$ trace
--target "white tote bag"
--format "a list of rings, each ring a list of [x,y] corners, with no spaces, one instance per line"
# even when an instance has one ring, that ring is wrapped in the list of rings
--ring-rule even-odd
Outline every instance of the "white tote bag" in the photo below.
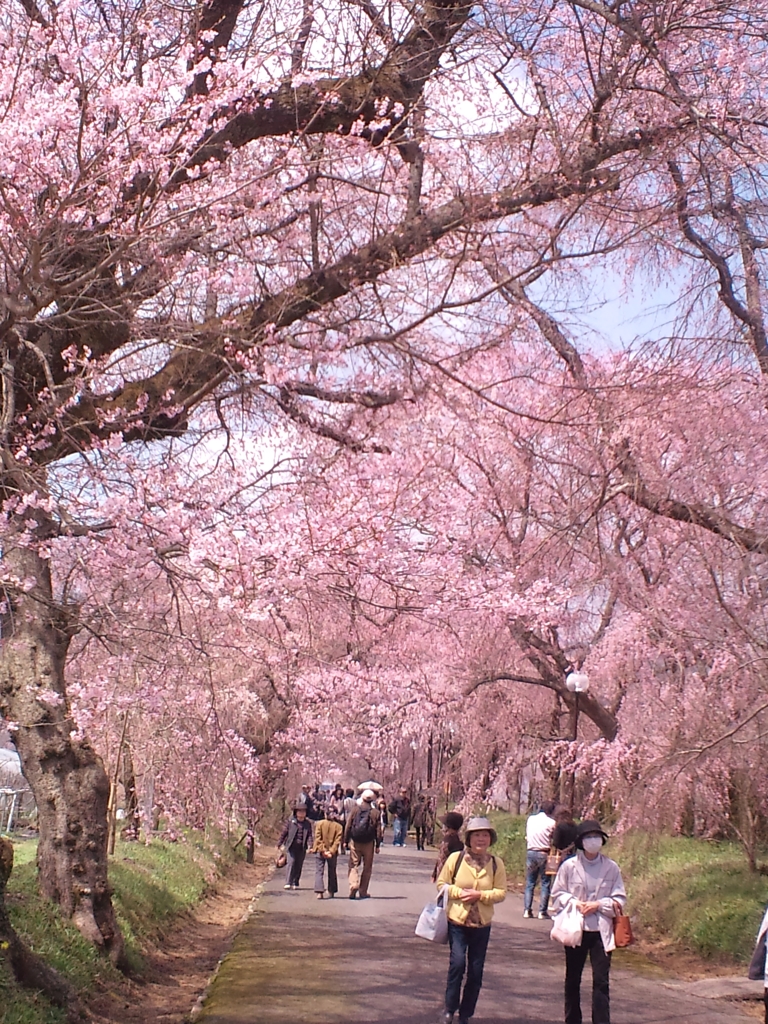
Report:
[[[575,902],[572,901],[554,917],[550,938],[570,947],[576,947],[581,946],[584,920],[583,916],[576,907]]]
[[[445,945],[448,941],[448,921],[447,914],[448,886],[443,886],[435,902],[428,903],[421,912],[415,931],[417,936]]]

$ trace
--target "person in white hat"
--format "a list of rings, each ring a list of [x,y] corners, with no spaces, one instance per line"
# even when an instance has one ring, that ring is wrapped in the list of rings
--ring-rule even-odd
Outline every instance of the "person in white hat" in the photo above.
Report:
[[[349,848],[349,899],[364,899],[369,898],[368,890],[373,867],[374,853],[379,851],[382,839],[382,830],[379,810],[374,806],[375,794],[372,790],[365,790],[361,796],[361,803],[347,819],[344,834],[344,842]]]
[[[450,958],[445,997],[445,1008],[442,1018],[443,1024],[451,1024],[458,1010],[460,1024],[467,1024],[474,1014],[482,983],[484,964],[490,936],[494,905],[506,898],[506,874],[503,862],[488,851],[498,837],[487,818],[476,817],[469,820],[465,830],[465,850],[449,855],[437,879],[438,891],[448,885],[448,903],[447,910],[450,948]],[[466,971],[463,993],[460,988]]]

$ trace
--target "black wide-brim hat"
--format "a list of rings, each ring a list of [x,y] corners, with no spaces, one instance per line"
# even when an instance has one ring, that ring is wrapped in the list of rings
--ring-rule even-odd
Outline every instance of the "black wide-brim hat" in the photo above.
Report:
[[[583,821],[577,826],[575,843],[578,849],[583,849],[582,840],[585,835],[596,833],[602,835],[604,845],[610,837],[603,829],[599,822],[593,819],[588,819]]]

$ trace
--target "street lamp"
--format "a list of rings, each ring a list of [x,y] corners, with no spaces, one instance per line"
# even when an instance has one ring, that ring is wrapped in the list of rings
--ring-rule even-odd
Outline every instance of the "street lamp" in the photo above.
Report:
[[[573,733],[572,739],[575,741],[577,738],[579,707],[579,694],[588,692],[590,683],[588,674],[581,671],[571,671],[566,677],[565,684],[567,689],[575,694]]]
[[[587,673],[579,671],[571,671],[566,677],[565,683],[568,690],[577,694],[589,691],[589,677]]]
[[[572,734],[572,740],[576,742],[578,735],[579,699],[579,694],[588,692],[590,683],[588,674],[581,671],[572,671],[567,674],[565,681],[566,688],[575,695]],[[575,772],[571,783],[570,802],[571,812],[573,810],[575,795]]]
[[[410,748],[412,752],[412,759],[411,782],[411,797],[413,798],[414,783],[415,769],[415,755],[418,745],[415,739],[412,739],[410,743]]]

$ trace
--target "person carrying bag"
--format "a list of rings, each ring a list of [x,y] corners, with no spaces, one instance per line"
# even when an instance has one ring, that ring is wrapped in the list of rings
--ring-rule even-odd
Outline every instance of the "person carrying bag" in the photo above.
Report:
[[[609,977],[612,951],[616,948],[614,921],[618,910],[622,915],[626,902],[626,894],[619,866],[600,851],[609,838],[597,821],[587,820],[578,825],[576,839],[577,855],[563,862],[555,879],[552,894],[554,908],[558,911],[551,936],[564,943],[566,969],[564,990],[565,1024],[582,1024],[580,991],[583,969],[588,956],[591,962],[593,983],[592,1000],[592,1024],[610,1024]],[[577,916],[582,918],[581,942],[576,942]],[[559,934],[572,937],[568,943]]]
[[[448,857],[437,879],[438,891],[448,888],[447,922],[450,957],[445,996],[445,1009],[441,1019],[444,1024],[451,1024],[458,1010],[460,1024],[467,1024],[474,1014],[482,983],[484,965],[491,929],[494,905],[506,898],[506,874],[503,862],[488,851],[498,837],[487,818],[473,818],[468,822],[465,832],[465,850]],[[462,993],[462,983],[466,973],[466,979]]]
[[[768,1024],[768,958],[766,950],[766,939],[768,935],[768,907],[767,907],[759,929],[756,944],[748,970],[748,976],[750,980],[759,980],[764,982],[764,1015],[765,1024]]]
[[[417,936],[442,944],[448,943],[449,939],[448,927],[447,906],[449,895],[449,885],[443,885],[440,890],[436,901],[428,903],[421,912],[415,931]],[[455,865],[450,884],[455,884],[456,876],[464,855],[460,850],[460,854],[455,860]]]

